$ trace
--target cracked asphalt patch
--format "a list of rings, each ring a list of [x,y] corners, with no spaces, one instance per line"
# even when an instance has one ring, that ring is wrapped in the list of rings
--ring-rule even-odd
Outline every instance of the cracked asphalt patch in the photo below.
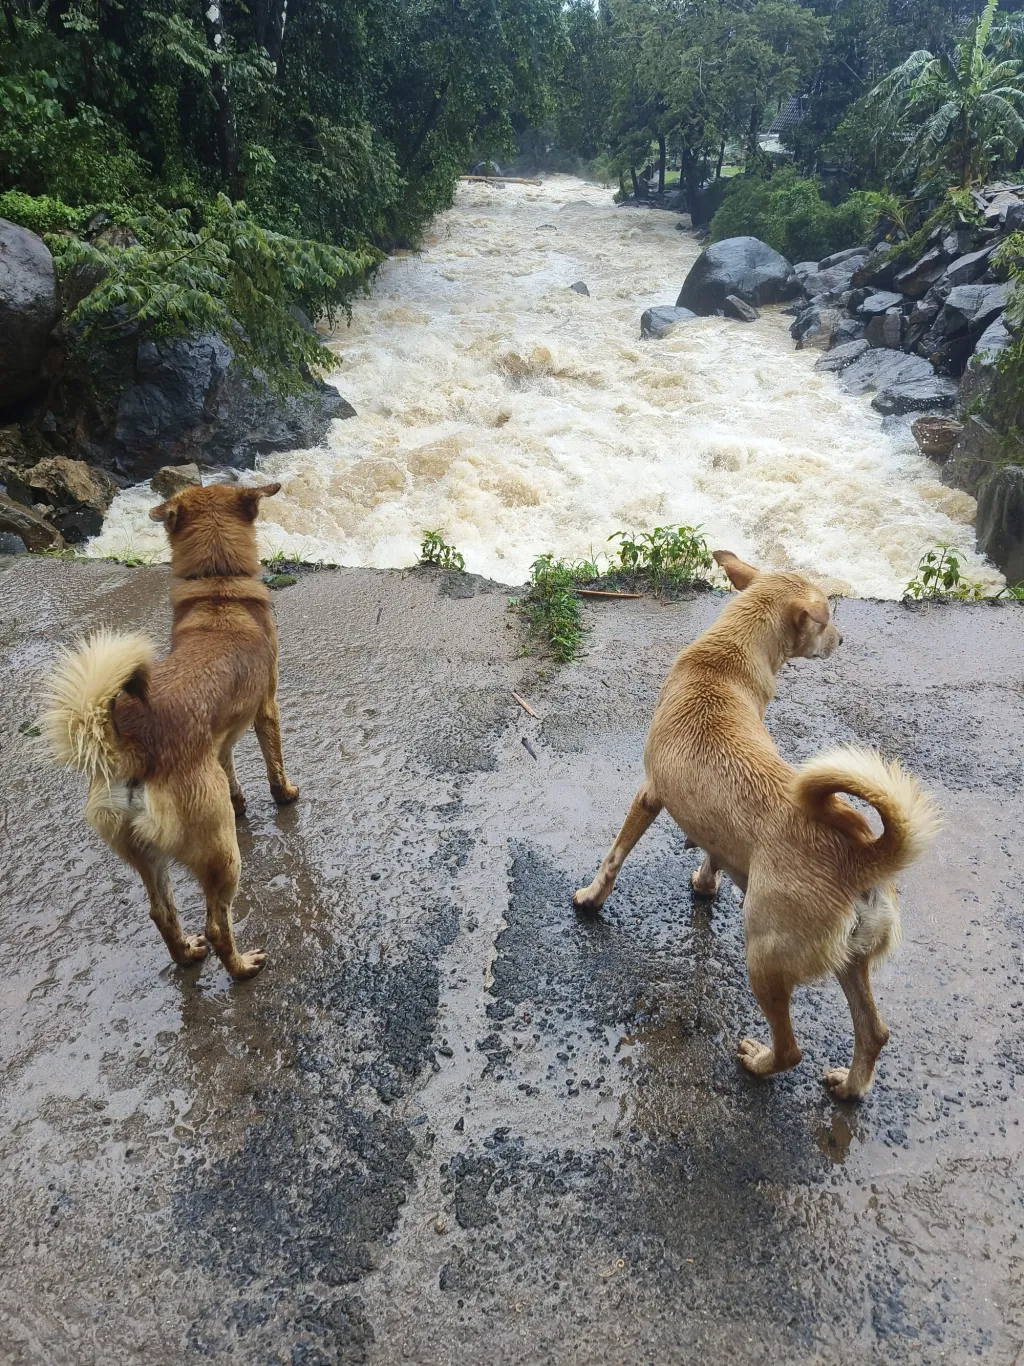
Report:
[[[236,757],[250,812],[238,826],[244,871],[235,913],[243,946],[265,945],[272,963],[254,983],[231,985],[215,963],[182,973],[167,962],[137,881],[81,824],[82,783],[45,766],[22,726],[34,718],[35,691],[56,646],[99,623],[168,635],[166,571],[26,559],[0,562],[0,762],[4,784],[0,1073],[0,1363],[78,1363],[619,1362],[1015,1362],[1024,1343],[1022,1101],[1024,1070],[1024,725],[1020,609],[841,602],[844,647],[830,660],[787,667],[767,719],[782,752],[794,762],[841,738],[877,743],[903,759],[938,793],[947,821],[936,850],[903,880],[904,946],[878,977],[879,1004],[892,1032],[872,1095],[858,1108],[832,1101],[819,1077],[853,1048],[849,1017],[834,983],[799,992],[793,1014],[805,1061],[766,1085],[736,1069],[736,1039],[765,1030],[744,979],[741,907],[727,881],[714,905],[691,897],[687,879],[697,856],[663,817],[632,854],[600,918],[576,918],[568,897],[593,874],[636,786],[646,724],[671,657],[717,614],[720,599],[588,605],[587,657],[562,669],[527,656],[504,589],[469,576],[348,571],[309,573],[275,599],[282,642],[281,701],[287,766],[303,793],[295,808],[274,808],[251,736]],[[202,921],[197,889],[175,880],[183,921]],[[530,718],[510,695],[515,688],[541,716]]]

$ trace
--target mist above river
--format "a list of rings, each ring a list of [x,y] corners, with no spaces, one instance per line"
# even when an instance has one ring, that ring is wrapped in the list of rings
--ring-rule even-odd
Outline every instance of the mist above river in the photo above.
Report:
[[[359,416],[333,425],[326,448],[267,457],[258,476],[282,481],[282,493],[262,505],[260,551],[348,565],[401,566],[415,562],[423,530],[437,527],[464,555],[468,569],[510,584],[522,582],[538,553],[577,557],[605,551],[611,532],[669,524],[701,525],[713,548],[726,547],[764,567],[800,569],[832,591],[898,598],[924,550],[941,541],[973,547],[974,499],[941,485],[930,462],[884,432],[868,398],[844,395],[833,376],[813,372],[818,351],[794,351],[787,317],[770,310],[754,325],[713,318],[686,323],[663,341],[638,341],[640,312],[651,304],[672,303],[700,247],[670,213],[615,208],[608,190],[558,175],[540,186],[463,184],[455,208],[436,219],[421,251],[393,256],[329,341],[339,366],[330,376]],[[164,532],[146,516],[157,497],[144,486],[120,494],[87,554],[166,557]],[[971,551],[967,572],[991,586],[1003,580]],[[567,289],[577,279],[588,284],[589,299]]]

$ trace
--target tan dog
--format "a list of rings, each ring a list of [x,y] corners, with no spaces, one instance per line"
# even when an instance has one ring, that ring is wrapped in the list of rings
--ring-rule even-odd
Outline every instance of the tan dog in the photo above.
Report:
[[[185,966],[206,957],[210,944],[235,980],[254,976],[266,963],[266,953],[236,951],[230,914],[241,868],[234,819],[244,811],[244,800],[233,770],[232,749],[244,731],[254,724],[267,767],[272,795],[278,804],[292,803],[299,793],[283,773],[277,701],[277,639],[267,588],[255,578],[259,571],[254,524],[261,499],[279,491],[278,483],[250,489],[222,484],[185,489],[149,514],[165,525],[172,547],[172,649],[166,660],[155,662],[155,646],[145,635],[100,632],[63,654],[49,682],[43,733],[55,758],[86,773],[90,780],[85,819],[119,856],[139,872],[149,896],[152,916],[175,962]],[[167,872],[172,858],[187,867],[199,881],[207,901],[205,936],[185,937],[179,924]]]
[[[856,1034],[852,1066],[828,1071],[824,1079],[838,1098],[860,1098],[870,1089],[876,1060],[889,1035],[873,1001],[868,970],[900,941],[899,909],[891,877],[923,854],[938,828],[935,808],[916,780],[872,751],[846,745],[823,754],[795,770],[781,759],[762,721],[775,692],[775,676],[786,659],[826,657],[842,642],[824,595],[799,574],[762,574],[727,551],[714,556],[741,594],[724,608],[716,623],[678,656],[661,690],[644,751],[645,778],[592,884],[574,895],[577,909],[594,910],[606,901],[623,861],[664,806],[706,858],[691,880],[695,893],[714,896],[723,868],[743,892],[748,981],[771,1029],[771,1047],[744,1038],[737,1059],[751,1072],[762,1077],[794,1067],[802,1057],[790,1024],[790,997],[795,986],[834,972],[847,998]],[[866,819],[834,794],[851,793],[875,808],[884,823],[876,840]]]

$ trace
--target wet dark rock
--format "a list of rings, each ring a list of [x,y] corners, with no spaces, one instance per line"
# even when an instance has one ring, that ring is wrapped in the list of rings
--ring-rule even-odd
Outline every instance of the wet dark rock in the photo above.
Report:
[[[866,261],[872,250],[867,246],[856,246],[833,253],[818,262],[818,270],[825,271],[836,266],[861,258]]]
[[[1013,585],[1024,582],[1024,466],[1006,464],[987,476],[979,487],[976,525],[978,549],[989,557],[1005,575],[1008,584]]]
[[[118,395],[113,429],[97,434],[89,446],[90,458],[137,480],[170,463],[194,462],[242,467],[252,466],[259,455],[320,444],[334,419],[354,416],[354,411],[334,387],[315,379],[309,392],[282,400],[234,364],[232,349],[218,336],[207,335],[196,338],[143,341],[137,345],[131,376]]]
[[[0,555],[6,556],[24,554],[27,550],[27,546],[21,537],[6,531],[0,531]]]
[[[202,480],[199,468],[194,462],[189,464],[165,466],[156,471],[149,481],[153,490],[165,498],[169,498],[186,487],[200,485]]]
[[[1000,316],[986,328],[976,344],[974,352],[965,368],[960,386],[960,407],[966,410],[983,403],[991,392],[995,379],[997,367],[1003,352],[1013,343],[1013,337]]]
[[[721,313],[727,296],[733,294],[754,307],[786,301],[799,293],[800,285],[791,264],[770,246],[753,237],[736,237],[717,242],[707,247],[689,271],[677,300],[677,307],[689,308],[698,315],[705,316]]]
[[[840,373],[856,361],[870,349],[870,343],[864,338],[839,345],[818,360],[815,365],[815,370],[821,372]]]
[[[59,301],[52,257],[42,238],[18,225],[0,218],[0,408],[30,397],[42,388],[48,338],[58,318]]]
[[[963,254],[952,261],[946,269],[942,277],[943,282],[952,287],[973,284],[985,273],[994,250],[991,246],[980,250]]]
[[[724,316],[738,321],[750,323],[757,321],[760,316],[757,310],[740,298],[734,295],[728,295],[725,300],[723,307]]]
[[[938,338],[949,338],[966,331],[980,334],[1002,313],[1013,291],[1009,284],[975,284],[954,287],[950,292],[942,309],[936,319],[933,331]]]
[[[891,308],[903,306],[903,296],[899,293],[891,291],[878,291],[866,297],[856,310],[863,319],[868,320],[877,315],[883,314]]]
[[[835,341],[837,346],[864,338],[866,330],[865,324],[857,319],[842,317],[840,322]]]
[[[874,249],[867,259],[854,273],[850,282],[852,288],[869,287],[888,290],[892,288],[897,264],[894,247],[888,243],[884,243]]]
[[[840,383],[847,392],[858,394],[877,391],[871,405],[884,415],[953,407],[958,390],[953,382],[936,374],[930,363],[922,357],[876,347],[856,361],[843,372]]]
[[[865,337],[871,347],[882,347],[896,350],[900,348],[903,339],[904,319],[902,311],[898,307],[889,309],[883,314],[876,314],[866,326]]]
[[[698,316],[691,309],[675,306],[657,306],[644,311],[641,317],[640,326],[640,339],[647,338],[661,339],[673,330],[676,325],[692,320]]]
[[[29,551],[36,552],[61,549],[64,545],[64,539],[54,526],[33,509],[0,494],[0,531],[18,537]]]
[[[977,496],[980,484],[993,472],[1003,458],[1002,444],[999,435],[989,423],[976,414],[967,414],[964,419],[964,428],[957,440],[950,455],[941,467],[940,478],[947,486],[960,489],[973,497]]]
[[[945,255],[941,248],[936,248],[919,258],[916,262],[894,276],[894,287],[903,294],[912,297],[921,297],[935,283],[943,273],[945,268]]]
[[[583,296],[589,297],[590,293],[589,289],[585,282],[581,280],[569,285],[569,290]]]

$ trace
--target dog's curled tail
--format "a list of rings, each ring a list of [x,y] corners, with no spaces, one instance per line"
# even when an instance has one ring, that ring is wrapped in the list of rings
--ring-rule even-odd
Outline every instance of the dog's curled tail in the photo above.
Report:
[[[897,762],[885,760],[877,751],[850,745],[833,748],[802,765],[795,774],[795,800],[809,818],[833,827],[849,839],[854,859],[863,871],[866,887],[892,876],[918,859],[933,842],[940,825],[939,809],[920,783]],[[837,793],[852,794],[876,809],[883,823],[882,835],[873,839],[864,818],[836,797]]]
[[[71,649],[63,649],[44,688],[45,710],[39,721],[43,739],[53,759],[88,774],[90,780],[98,778],[109,782],[116,776],[122,752],[112,720],[111,703],[123,688],[144,701],[148,690],[149,670],[155,658],[155,646],[147,636],[137,633],[117,633],[101,628]]]

